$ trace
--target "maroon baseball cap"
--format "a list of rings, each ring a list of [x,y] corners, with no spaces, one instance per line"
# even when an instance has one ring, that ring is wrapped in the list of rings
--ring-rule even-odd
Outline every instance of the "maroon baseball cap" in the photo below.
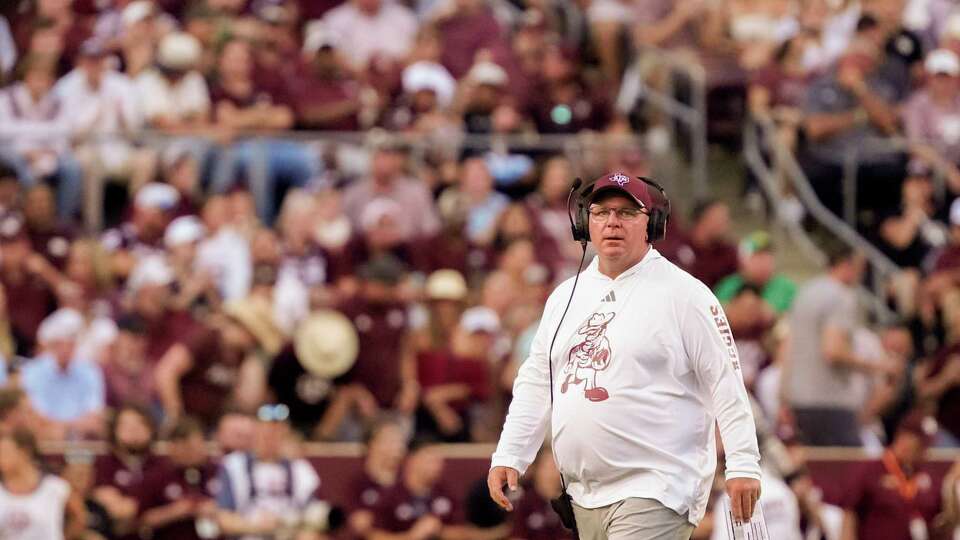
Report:
[[[650,191],[652,188],[645,182],[637,178],[629,176],[620,172],[615,172],[606,175],[595,181],[593,190],[589,201],[593,202],[603,193],[615,190],[623,193],[634,200],[643,208],[652,208],[656,206],[654,196]]]

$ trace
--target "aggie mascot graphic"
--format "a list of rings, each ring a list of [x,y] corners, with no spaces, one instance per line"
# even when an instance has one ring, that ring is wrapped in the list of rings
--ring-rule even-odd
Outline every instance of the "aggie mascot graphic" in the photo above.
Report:
[[[608,367],[612,353],[610,344],[605,334],[608,324],[615,317],[615,313],[595,313],[577,330],[577,335],[585,335],[584,340],[570,349],[567,360],[563,369],[567,375],[560,392],[565,394],[570,384],[577,385],[585,381],[584,396],[591,401],[603,401],[608,399],[609,395],[606,389],[597,385],[597,374]]]

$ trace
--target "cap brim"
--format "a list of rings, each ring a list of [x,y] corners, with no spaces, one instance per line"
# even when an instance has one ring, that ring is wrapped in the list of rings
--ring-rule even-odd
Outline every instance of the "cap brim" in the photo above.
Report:
[[[631,193],[623,188],[615,186],[604,186],[594,191],[590,194],[589,201],[592,204],[599,198],[601,194],[613,192],[616,192],[634,201],[642,208],[646,208],[646,204],[645,204]]]

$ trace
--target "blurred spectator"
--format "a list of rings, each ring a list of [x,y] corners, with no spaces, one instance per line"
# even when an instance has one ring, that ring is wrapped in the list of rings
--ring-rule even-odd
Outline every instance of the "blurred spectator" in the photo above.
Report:
[[[56,475],[46,474],[41,467],[35,438],[30,432],[23,429],[17,429],[11,432],[0,432],[0,530],[7,534],[16,534],[16,538],[74,538],[84,527],[85,519],[82,501],[66,481]]]
[[[139,74],[134,81],[144,115],[149,126],[177,134],[195,133],[210,125],[211,107],[210,93],[203,76],[198,70],[202,50],[200,42],[189,34],[175,31],[163,37],[158,46],[155,65]]]
[[[173,345],[158,362],[155,374],[158,394],[164,409],[165,421],[169,427],[184,414],[196,417],[209,429],[214,427],[228,404],[233,403],[243,410],[251,410],[261,403],[266,384],[265,366],[256,354],[262,354],[269,358],[275,356],[283,345],[284,337],[275,325],[269,304],[262,299],[253,297],[225,304],[221,314],[212,321],[209,328],[186,342]]]
[[[423,393],[422,408],[418,417],[417,431],[450,442],[463,442],[471,440],[471,422],[482,403],[489,399],[493,380],[490,354],[494,340],[500,331],[500,319],[490,308],[474,307],[464,311],[456,327],[452,329],[447,343],[440,348],[427,351],[417,356],[417,378]]]
[[[106,250],[111,253],[111,266],[116,272],[119,278],[124,279],[130,277],[135,266],[142,263],[144,258],[161,256],[163,236],[169,223],[174,218],[174,211],[180,200],[180,195],[171,185],[154,182],[141,187],[134,196],[132,215],[129,220],[118,227],[107,230],[101,237],[101,242]]]
[[[809,91],[805,105],[803,128],[807,137],[807,143],[800,156],[801,164],[822,202],[837,215],[843,215],[843,192],[844,165],[856,150],[858,197],[857,208],[878,211],[895,206],[905,164],[903,155],[886,144],[882,139],[899,131],[899,120],[895,107],[904,98],[905,86],[889,71],[884,69],[876,43],[871,40],[871,34],[877,31],[878,23],[872,16],[864,15],[857,24],[857,36],[837,63],[836,68],[813,83]]]
[[[243,136],[245,131],[272,132],[289,129],[294,125],[293,99],[273,74],[264,74],[257,78],[251,44],[235,38],[223,44],[217,64],[216,83],[211,90],[214,109],[214,121],[217,127],[233,135]],[[275,194],[282,186],[302,186],[316,173],[317,159],[309,147],[300,142],[262,136],[235,143],[218,159],[218,168],[214,173],[211,189],[214,193],[224,193],[242,177],[246,179],[247,185],[257,204],[257,214],[264,223],[272,223],[278,206]]]
[[[411,241],[432,235],[438,231],[439,223],[430,193],[422,183],[415,179],[405,176],[403,171],[405,158],[405,153],[391,142],[381,141],[373,152],[369,176],[357,181],[345,189],[343,200],[343,207],[354,228],[358,230],[362,228],[362,216],[366,207],[381,198],[389,199],[397,204],[403,211],[398,217],[396,225],[398,236],[405,241]]]
[[[414,441],[402,469],[397,485],[385,492],[375,508],[373,530],[366,536],[371,540],[384,540],[403,533],[411,538],[430,538],[449,534],[450,523],[456,514],[455,499],[447,493],[440,483],[444,468],[444,458],[436,444],[426,441]]]
[[[392,420],[381,420],[370,429],[362,473],[350,483],[349,500],[354,501],[355,506],[348,519],[351,530],[358,536],[366,538],[374,524],[378,507],[391,490],[395,489],[400,477],[401,467],[407,454],[407,432],[400,423]]]
[[[83,317],[73,309],[59,309],[43,320],[37,332],[39,354],[21,369],[22,385],[33,406],[41,415],[55,424],[62,438],[82,437],[88,435],[101,436],[103,432],[103,416],[105,404],[105,387],[101,368],[91,360],[76,356],[76,343],[84,325]]]
[[[339,50],[343,52],[351,68],[358,73],[369,71],[378,63],[395,64],[403,60],[412,47],[417,32],[418,22],[412,11],[401,3],[391,0],[350,0],[324,14],[322,30],[330,33]]]
[[[168,253],[168,260],[174,275],[173,287],[175,291],[171,306],[176,310],[190,311],[200,314],[217,309],[221,301],[214,276],[208,269],[200,267],[197,261],[197,247],[207,233],[201,221],[196,216],[180,216],[169,223],[164,234],[164,245]]]
[[[152,538],[159,540],[198,540],[206,537],[209,532],[203,528],[215,528],[216,505],[215,498],[220,489],[216,468],[209,460],[204,432],[200,423],[187,417],[179,420],[168,436],[168,461],[146,471],[138,490],[137,508],[142,527],[150,532]]]
[[[6,82],[8,76],[16,64],[18,51],[12,35],[9,23],[6,17],[0,15],[0,82]]]
[[[252,416],[240,413],[227,413],[221,418],[213,437],[221,451],[225,455],[234,452],[247,452],[252,448],[254,435],[256,427],[256,421]]]
[[[956,448],[960,447],[960,395],[960,343],[956,329],[958,321],[952,321],[951,336],[946,344],[916,368],[916,392],[920,403],[928,405],[939,421],[940,432],[935,442],[940,446]]]
[[[62,478],[68,482],[72,491],[82,504],[84,518],[82,538],[96,540],[113,537],[111,520],[105,508],[93,498],[92,493],[94,476],[93,457],[89,451],[68,449],[64,457],[65,465],[61,473]]]
[[[756,230],[741,241],[738,252],[739,266],[738,272],[727,276],[716,284],[715,291],[718,300],[725,304],[731,300],[743,286],[750,285],[757,287],[768,306],[778,315],[786,313],[792,304],[798,286],[791,279],[776,271],[776,261],[772,241],[768,232]]]
[[[305,72],[295,93],[295,103],[296,125],[298,129],[352,131],[360,128],[360,114],[362,109],[361,94],[362,90],[361,83],[354,74],[343,66],[340,60],[341,52],[331,33],[323,29],[308,31],[304,45]]]
[[[289,455],[290,438],[289,427],[286,422],[289,412],[284,405],[266,405],[260,408],[252,452],[235,452],[224,457],[218,477],[220,488],[217,498],[218,518],[223,534],[251,539],[269,537],[281,527],[290,527],[292,518],[294,528],[301,522],[304,513],[317,496],[321,481],[314,469],[306,460]]]
[[[927,170],[913,172],[903,180],[901,191],[901,202],[898,209],[879,215],[877,221],[879,225],[878,238],[875,242],[898,266],[907,269],[919,269],[923,267],[929,254],[946,243],[948,234],[946,228],[937,218],[937,210],[933,183]]]
[[[394,257],[387,255],[371,260],[357,271],[361,281],[359,295],[341,306],[342,312],[354,322],[360,339],[360,348],[356,363],[344,378],[343,382],[360,394],[362,420],[371,420],[381,408],[394,408],[406,414],[412,413],[417,401],[417,392],[413,359],[402,355],[402,348],[409,326],[405,302],[400,296],[398,284],[402,281],[406,272],[404,265]]]
[[[59,284],[59,273],[40,255],[33,252],[22,219],[14,215],[0,219],[0,283],[4,288],[3,318],[9,321],[16,352],[24,356],[32,355],[38,327],[46,315],[52,311],[55,306],[53,292]],[[8,306],[18,306],[11,310]]]
[[[246,231],[231,218],[228,197],[213,195],[206,200],[202,210],[203,224],[207,232],[206,237],[197,245],[196,262],[198,270],[208,273],[213,277],[220,295],[226,301],[235,300],[245,297],[249,292],[252,276],[251,246],[244,235]]]
[[[454,111],[462,117],[465,130],[470,134],[488,134],[494,132],[494,114],[500,105],[506,105],[508,96],[507,91],[507,86],[509,82],[509,75],[501,66],[481,56],[481,59],[474,63],[461,81],[457,100],[454,105]]]
[[[114,407],[126,403],[132,403],[141,406],[151,406],[157,399],[152,368],[147,361],[146,350],[147,327],[143,320],[135,316],[124,316],[117,321],[117,334],[109,349],[102,365],[104,373],[108,405]]]
[[[936,422],[917,411],[904,418],[891,443],[884,453],[882,459],[862,465],[861,470],[845,495],[844,506],[847,512],[844,521],[844,530],[847,538],[878,540],[909,538],[928,538],[939,504],[939,486],[935,485],[929,473],[922,470],[925,453],[936,431]]]
[[[65,102],[52,91],[56,78],[55,67],[47,57],[31,56],[24,59],[20,69],[20,81],[0,92],[0,137],[3,141],[0,155],[16,169],[18,177],[23,184],[31,185],[52,176],[56,178],[59,216],[65,221],[71,221],[79,211],[83,185],[82,170],[70,150],[69,141],[70,130]]]
[[[467,210],[465,235],[471,242],[481,245],[489,245],[493,242],[497,224],[500,215],[508,206],[509,200],[506,196],[494,190],[494,182],[486,163],[480,158],[468,158],[461,164],[460,184],[455,189],[463,197]]]
[[[509,44],[491,6],[485,0],[442,0],[437,2],[429,18],[437,30],[441,43],[441,62],[455,78],[460,79],[467,76],[481,51],[491,56],[488,60],[501,62],[508,53]]]
[[[560,495],[560,475],[555,463],[552,449],[545,445],[541,450],[531,467],[533,474],[528,483],[522,488],[520,497],[514,504],[516,509],[511,517],[512,523],[511,540],[558,540],[572,537],[571,533],[560,523],[559,518],[550,506],[550,501]]]
[[[351,386],[334,386],[334,380],[348,371],[356,361],[359,348],[357,331],[352,322],[339,312],[324,309],[315,311],[299,324],[290,343],[274,358],[268,374],[267,383],[275,399],[289,409],[291,425],[308,437],[326,440],[336,438],[346,416],[362,405],[369,405],[370,399],[366,390]]]
[[[696,278],[712,289],[723,278],[735,272],[738,264],[737,250],[730,240],[731,233],[730,210],[728,204],[718,199],[709,199],[695,205],[691,213],[691,226],[688,231],[686,245],[678,248],[678,256],[681,265]]]
[[[25,191],[23,201],[23,213],[24,223],[33,251],[41,255],[58,270],[64,269],[75,232],[70,225],[59,220],[56,212],[55,197],[55,191],[45,184],[40,184],[31,187]]]
[[[806,283],[798,292],[790,318],[790,342],[783,391],[796,419],[801,438],[807,444],[817,446],[861,446],[858,413],[862,404],[860,395],[853,390],[870,373],[887,373],[896,375],[900,368],[887,359],[873,360],[858,356],[853,349],[853,331],[861,324],[854,288],[861,280],[865,262],[862,256],[846,248],[837,248],[830,255],[827,273]]]
[[[152,445],[156,436],[154,423],[146,409],[133,406],[121,406],[115,412],[108,427],[108,440],[110,444],[108,453],[97,456],[94,465],[94,476],[92,497],[106,512],[110,520],[112,534],[127,539],[138,538],[137,515],[139,490],[145,475],[162,464],[162,459],[153,453]]]
[[[947,170],[946,178],[953,192],[960,192],[960,171],[956,170],[960,159],[960,86],[960,60],[954,52],[946,49],[939,49],[929,53],[924,63],[925,75],[925,85],[913,93],[904,105],[901,113],[903,120],[905,135],[910,141],[914,158]]]
[[[941,534],[943,538],[955,538],[960,531],[960,461],[955,461],[952,467],[943,478],[942,486],[941,512],[935,520],[934,534]]]
[[[603,131],[611,119],[610,105],[605,98],[588,85],[576,68],[573,58],[557,46],[548,46],[544,55],[540,79],[534,91],[539,98],[535,101],[530,113],[540,133],[577,133],[583,130]]]
[[[104,186],[107,179],[130,178],[131,192],[147,183],[154,172],[156,156],[152,150],[135,148],[125,138],[138,131],[143,126],[143,116],[135,87],[127,76],[112,69],[109,65],[111,58],[103,43],[89,40],[81,45],[76,68],[62,78],[53,89],[66,110],[72,111],[68,119],[71,138],[78,143],[77,155],[85,173],[84,191],[84,222],[88,231],[98,231],[102,227]]]
[[[431,136],[442,142],[445,137],[454,137],[460,133],[460,125],[449,113],[456,89],[456,82],[444,66],[434,61],[428,60],[421,60],[411,64],[404,69],[401,75],[403,94],[392,109],[386,112],[385,122],[392,129],[422,134]],[[431,39],[427,37],[420,39]]]

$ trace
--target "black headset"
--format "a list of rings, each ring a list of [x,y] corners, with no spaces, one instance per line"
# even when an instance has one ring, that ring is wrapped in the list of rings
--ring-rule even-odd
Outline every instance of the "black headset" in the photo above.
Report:
[[[574,240],[585,244],[590,241],[589,224],[589,199],[596,181],[592,182],[581,189],[582,180],[577,177],[572,186],[568,198],[568,215]],[[652,207],[647,209],[649,218],[647,228],[647,241],[651,243],[662,240],[665,236],[667,223],[671,210],[670,202],[663,188],[655,180],[640,176],[635,178],[654,188]],[[576,219],[571,214],[571,202],[575,203]]]

